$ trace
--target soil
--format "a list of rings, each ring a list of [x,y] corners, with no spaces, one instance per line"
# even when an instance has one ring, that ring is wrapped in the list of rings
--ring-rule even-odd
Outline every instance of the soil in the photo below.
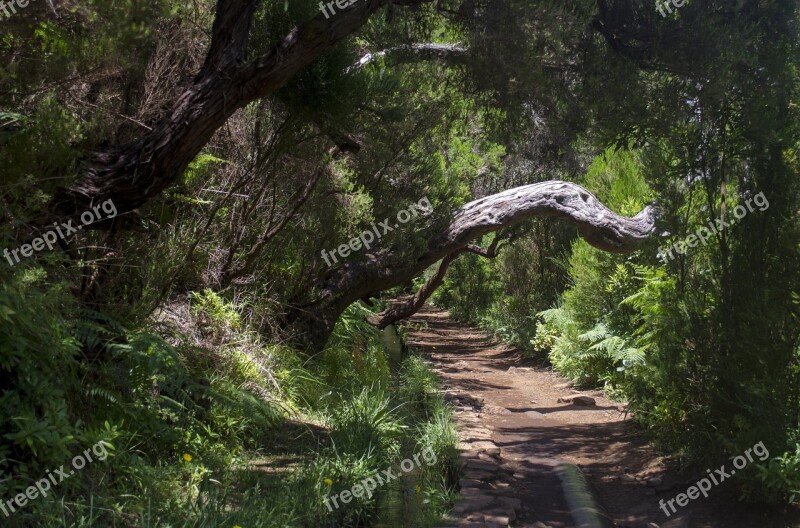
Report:
[[[699,497],[666,516],[658,501],[673,499],[705,474],[704,468],[675,472],[643,438],[623,404],[609,400],[601,391],[579,391],[556,372],[523,359],[519,353],[474,328],[451,320],[447,312],[429,306],[409,320],[409,345],[421,350],[441,377],[446,398],[454,405],[460,431],[465,474],[461,482],[462,497],[453,510],[450,526],[560,528],[575,526],[555,468],[564,461],[579,466],[614,527],[683,528],[752,528],[800,526],[796,512],[786,513],[739,503],[733,482],[724,482],[710,489],[708,498]],[[595,405],[578,405],[562,401],[577,394],[594,398]]]

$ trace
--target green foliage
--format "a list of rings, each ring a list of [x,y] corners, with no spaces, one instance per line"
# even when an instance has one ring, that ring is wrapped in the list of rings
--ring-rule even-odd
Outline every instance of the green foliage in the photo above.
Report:
[[[331,416],[331,424],[333,429],[332,440],[337,448],[349,453],[363,453],[376,459],[378,465],[386,465],[396,458],[400,451],[399,441],[403,427],[396,414],[389,397],[379,389],[365,387],[361,392],[338,409],[334,410]]]
[[[330,269],[319,256],[425,196],[435,210],[335,264],[357,263],[376,251],[392,251],[400,262],[413,263],[465,202],[522,184],[557,178],[582,183],[615,212],[629,216],[654,199],[660,207],[659,240],[628,256],[607,255],[578,240],[575,226],[541,218],[500,233],[514,238],[493,261],[468,254],[455,261],[434,300],[585,385],[601,385],[628,402],[636,420],[665,451],[688,463],[721,458],[763,439],[778,456],[759,472],[742,474],[740,487],[751,500],[791,501],[798,490],[796,440],[800,434],[799,181],[797,2],[745,2],[732,17],[728,0],[691,1],[669,18],[658,17],[655,7],[611,1],[601,14],[595,2],[473,2],[467,10],[433,1],[411,10],[395,4],[372,14],[359,31],[304,67],[273,96],[237,109],[210,141],[163,193],[119,218],[110,232],[89,230],[0,273],[0,466],[4,497],[68,459],[74,451],[101,440],[114,443],[113,464],[94,464],[53,494],[8,521],[21,526],[356,526],[376,522],[433,526],[449,503],[458,477],[455,430],[433,372],[415,355],[393,373],[377,331],[363,321],[370,311],[358,302],[344,312],[324,353],[315,358],[293,349],[295,312],[325,304]],[[214,22],[215,2],[89,0],[79,3],[35,3],[2,23],[0,80],[0,238],[9,250],[29,242],[56,219],[49,205],[57,190],[72,184],[103,155],[105,168],[114,167],[118,145],[135,145],[204,91],[187,91],[201,69]],[[430,445],[439,462],[393,488],[329,513],[323,496]],[[259,1],[241,63],[253,65],[299,23],[319,14],[316,2]],[[671,245],[716,219],[726,219],[761,191],[771,204],[662,266],[655,257],[656,244]],[[428,60],[392,53],[408,42],[458,43],[469,50],[469,60]],[[323,175],[297,212],[292,208],[318,170]],[[361,146],[346,157],[331,146]],[[374,60],[360,68],[351,67],[369,51]],[[139,162],[144,170],[153,151],[143,148]],[[616,33],[600,39],[597,27]]]
[[[599,251],[580,239],[573,243],[567,266],[571,286],[563,293],[560,307],[538,313],[546,323],[539,328],[544,331],[541,347],[549,351],[548,358],[557,370],[582,384],[591,386],[601,383],[613,388],[635,373],[636,367],[644,365],[646,348],[636,345],[628,334],[632,329],[630,324],[631,312],[622,302],[635,286],[630,279],[630,267],[621,257]],[[587,171],[585,185],[610,207],[629,215],[639,211],[651,193],[641,173],[639,156],[635,152],[609,149],[597,157]],[[551,338],[552,346],[544,346]]]
[[[11,483],[10,490],[18,489],[27,478],[31,478],[47,467],[52,467],[66,459],[80,432],[71,413],[68,398],[69,392],[77,389],[78,358],[81,345],[74,336],[74,326],[63,316],[70,308],[70,298],[65,284],[46,286],[46,276],[41,269],[29,269],[16,275],[11,281],[0,283],[0,423],[4,423],[4,432],[0,441],[0,470],[19,479]]]
[[[403,400],[409,402],[414,405],[417,410],[424,411],[429,407],[438,396],[437,392],[440,386],[439,379],[421,356],[411,355],[404,360],[400,370],[400,395]]]
[[[423,472],[430,481],[438,481],[442,483],[447,491],[455,488],[461,475],[461,461],[458,447],[460,443],[455,421],[450,413],[443,407],[436,407],[430,420],[418,427],[417,453],[429,448],[437,455],[436,464],[425,466]]]
[[[380,339],[379,331],[364,319],[372,313],[363,305],[356,303],[348,308],[337,323],[332,336],[322,358],[321,377],[331,387],[345,393],[360,394],[363,387],[372,386],[385,388],[390,377],[388,361]]]
[[[779,456],[772,457],[766,465],[760,464],[755,466],[758,473],[754,483],[745,489],[745,496],[751,499],[766,500],[777,503],[786,502],[790,504],[796,504],[800,495],[800,444],[797,444],[794,452],[786,452]]]
[[[452,263],[448,270],[446,281],[436,292],[433,298],[435,303],[449,307],[450,315],[458,320],[475,321],[479,319],[481,314],[489,307],[496,291],[495,282],[491,275],[491,267],[486,260],[472,254],[467,254]]]
[[[194,314],[199,316],[201,326],[208,327],[211,334],[216,340],[227,336],[241,327],[241,320],[239,314],[234,306],[225,302],[218,294],[209,289],[199,293],[195,292],[191,293],[192,305],[192,310]]]
[[[544,355],[550,354],[556,342],[558,336],[557,332],[548,327],[543,320],[537,320],[535,336],[530,342],[534,352]]]

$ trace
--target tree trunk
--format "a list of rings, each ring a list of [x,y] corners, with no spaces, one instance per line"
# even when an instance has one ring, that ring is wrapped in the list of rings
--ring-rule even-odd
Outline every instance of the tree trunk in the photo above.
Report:
[[[296,27],[267,53],[250,62],[244,62],[248,34],[256,0],[218,0],[211,45],[203,68],[190,87],[176,102],[170,114],[139,140],[129,144],[114,146],[98,153],[86,163],[83,175],[77,182],[56,194],[51,209],[60,215],[75,216],[101,201],[112,199],[120,214],[138,208],[157,195],[181,176],[190,163],[231,115],[254,100],[273,94],[306,67],[364,25],[375,11],[388,4],[390,0],[364,0],[338,12],[328,20],[321,13],[311,20]],[[417,5],[429,0],[409,0],[393,3],[403,5]]]

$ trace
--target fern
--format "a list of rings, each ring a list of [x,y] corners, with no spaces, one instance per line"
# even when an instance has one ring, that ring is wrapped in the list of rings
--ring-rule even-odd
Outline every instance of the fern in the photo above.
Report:
[[[645,348],[630,346],[624,338],[612,334],[604,323],[598,323],[593,329],[579,336],[581,340],[592,344],[586,349],[587,355],[594,357],[607,357],[615,363],[622,363],[617,366],[617,371],[622,371],[628,368],[645,363]]]

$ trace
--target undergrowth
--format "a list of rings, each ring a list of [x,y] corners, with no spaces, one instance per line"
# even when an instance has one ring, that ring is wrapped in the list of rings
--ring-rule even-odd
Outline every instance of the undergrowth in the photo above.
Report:
[[[431,370],[417,357],[406,358],[398,372],[392,374],[377,330],[364,323],[365,307],[353,306],[341,320],[326,352],[312,360],[284,345],[263,344],[230,302],[209,291],[194,293],[185,301],[188,320],[176,325],[162,318],[140,328],[129,328],[98,313],[74,310],[64,286],[45,286],[43,271],[29,270],[0,285],[0,384],[4,390],[0,399],[0,423],[8,424],[0,440],[0,498],[7,499],[22,493],[57,467],[71,468],[71,458],[100,441],[108,445],[109,457],[93,462],[7,516],[0,513],[3,526],[96,527],[370,526],[379,521],[390,526],[433,526],[450,506],[458,479],[455,428]],[[325,505],[324,496],[342,491],[428,447],[437,453],[437,463],[413,476],[413,500],[407,500],[409,482],[404,478],[331,511]]]

